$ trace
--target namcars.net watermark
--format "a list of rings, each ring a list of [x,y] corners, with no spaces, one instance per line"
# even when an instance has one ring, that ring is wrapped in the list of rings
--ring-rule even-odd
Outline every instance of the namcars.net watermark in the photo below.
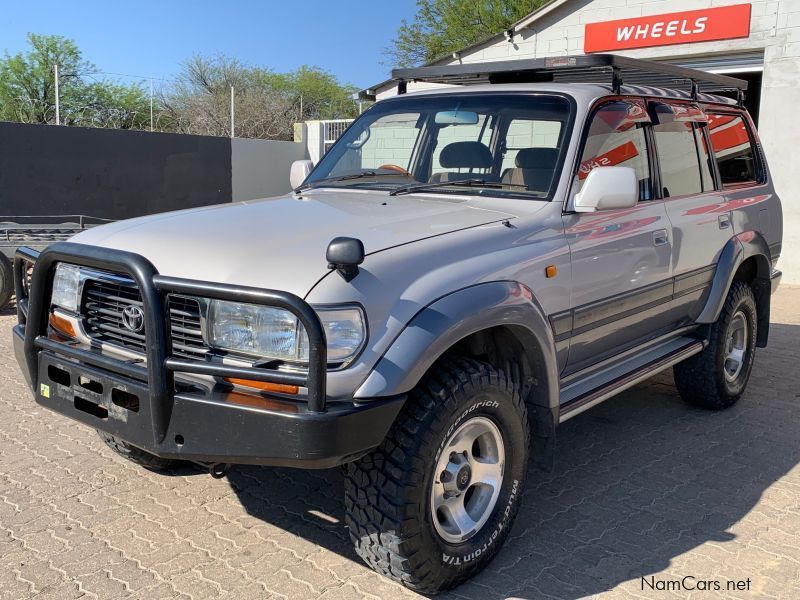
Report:
[[[671,591],[675,592],[686,591],[750,591],[751,579],[733,580],[706,579],[690,575],[679,578],[659,579],[654,576],[646,577],[641,577],[641,589],[644,591]]]

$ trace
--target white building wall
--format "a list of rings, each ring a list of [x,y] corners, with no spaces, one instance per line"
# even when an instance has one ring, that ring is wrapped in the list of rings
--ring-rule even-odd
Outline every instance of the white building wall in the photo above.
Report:
[[[765,62],[761,95],[759,133],[766,152],[775,186],[783,201],[784,213],[784,245],[779,267],[784,271],[784,283],[800,284],[800,176],[795,153],[800,146],[800,119],[789,111],[800,109],[800,0],[753,0],[749,38],[647,48],[616,52],[633,58],[654,59],[681,59],[690,57],[763,51]],[[569,0],[530,24],[528,28],[516,33],[511,41],[501,38],[462,52],[459,59],[444,60],[441,64],[473,63],[583,53],[583,37],[586,23],[644,16],[744,3],[740,0]],[[393,95],[395,91],[386,91],[378,97]],[[409,92],[418,88],[413,84],[409,84]]]

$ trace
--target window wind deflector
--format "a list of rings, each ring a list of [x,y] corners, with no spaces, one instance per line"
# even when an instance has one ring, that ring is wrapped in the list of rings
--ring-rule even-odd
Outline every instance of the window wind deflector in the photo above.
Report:
[[[674,123],[693,123],[704,124],[708,123],[708,116],[699,106],[691,104],[669,104],[658,101],[649,103],[649,111],[654,125]]]

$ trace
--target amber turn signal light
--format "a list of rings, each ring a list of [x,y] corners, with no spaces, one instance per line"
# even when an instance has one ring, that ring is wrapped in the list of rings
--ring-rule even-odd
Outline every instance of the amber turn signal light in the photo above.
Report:
[[[270,392],[276,392],[295,395],[299,393],[299,386],[281,384],[243,379],[225,377],[225,381],[232,384]]]
[[[245,406],[267,410],[273,410],[283,412],[295,413],[299,412],[299,406],[294,402],[265,397],[259,394],[233,390],[225,395],[225,401],[235,405]]]
[[[53,313],[51,313],[49,317],[49,325],[58,332],[69,337],[74,338],[78,337],[71,322],[65,318]]]
[[[554,265],[550,265],[545,268],[545,273],[547,278],[552,278],[556,276],[557,274],[557,267]]]

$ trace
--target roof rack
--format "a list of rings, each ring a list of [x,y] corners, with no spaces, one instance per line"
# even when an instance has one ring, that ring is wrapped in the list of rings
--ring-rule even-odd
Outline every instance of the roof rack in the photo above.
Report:
[[[511,60],[495,62],[394,69],[391,78],[397,82],[399,94],[405,93],[408,82],[418,81],[448,84],[513,83],[534,82],[593,83],[610,84],[614,93],[620,93],[623,85],[645,86],[672,89],[686,92],[696,101],[701,93],[718,92],[735,92],[740,106],[744,101],[744,92],[748,86],[747,81],[665,63],[636,59],[610,54],[595,54]]]

